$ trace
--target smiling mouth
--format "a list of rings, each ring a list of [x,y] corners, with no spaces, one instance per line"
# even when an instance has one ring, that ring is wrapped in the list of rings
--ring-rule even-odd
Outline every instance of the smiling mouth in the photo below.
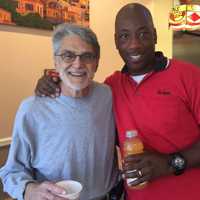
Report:
[[[68,74],[71,76],[76,77],[82,77],[87,75],[87,73],[85,72],[70,72],[69,70]]]
[[[141,54],[139,55],[130,55],[130,59],[135,62],[140,61],[140,60],[142,56]]]

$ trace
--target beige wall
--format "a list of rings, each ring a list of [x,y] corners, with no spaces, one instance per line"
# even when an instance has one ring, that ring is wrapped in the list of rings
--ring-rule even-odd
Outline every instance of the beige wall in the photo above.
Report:
[[[19,28],[4,26],[0,26],[0,42],[1,46],[0,51],[0,76],[1,74],[0,82],[1,90],[0,97],[1,101],[0,108],[0,138],[11,136],[11,132],[13,120],[16,110],[21,100],[25,97],[33,94],[34,84],[35,86],[35,80],[41,75],[43,68],[52,66],[51,53],[50,32],[40,31],[33,30],[33,34],[31,34],[31,30],[23,28],[23,33]]]
[[[50,32],[45,31],[5,26],[0,26],[0,42],[1,46],[0,51],[0,73],[1,77],[0,81],[1,89],[0,97],[1,101],[0,108],[0,139],[12,136],[11,135],[12,125],[16,110],[21,100],[26,97],[33,94],[36,81],[41,74],[44,68],[53,67],[51,44]],[[98,1],[94,0],[90,0],[90,20],[91,28],[96,32],[102,47],[101,52],[101,59],[99,69],[96,75],[95,79],[99,81],[103,81],[105,77],[117,69],[120,69],[122,62],[115,49],[113,36],[114,34],[114,22],[115,16],[120,7],[127,3],[133,2],[134,1],[122,0],[104,0]],[[167,27],[168,10],[171,6],[171,0],[165,1],[164,8],[161,4],[164,0],[142,0],[134,2],[137,2],[143,3],[150,8],[155,18],[155,24],[158,28],[159,41],[158,48],[163,50],[169,56],[171,56],[171,34]]]
[[[168,20],[169,12],[172,7],[173,3],[173,0],[169,0],[165,1],[161,0],[153,0],[152,12],[153,14],[154,22],[157,29],[158,41],[157,48],[158,50],[162,50],[167,56],[171,58],[172,56],[172,32],[169,28],[168,30]]]

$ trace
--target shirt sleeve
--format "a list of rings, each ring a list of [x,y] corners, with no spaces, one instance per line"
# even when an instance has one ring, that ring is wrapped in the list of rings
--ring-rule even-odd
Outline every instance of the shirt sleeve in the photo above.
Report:
[[[112,83],[114,83],[115,74],[118,72],[114,72],[114,73],[107,77],[106,78],[104,81],[104,84],[106,84],[110,86],[112,89]]]
[[[11,197],[20,200],[24,200],[23,196],[26,185],[29,182],[34,182],[33,175],[33,171],[31,167],[31,156],[30,145],[27,140],[24,136],[25,134],[28,130],[27,123],[25,115],[24,106],[21,106],[17,113],[14,124],[12,140],[7,161],[5,165],[0,169],[0,176],[2,180],[4,189],[4,191],[8,193]]]

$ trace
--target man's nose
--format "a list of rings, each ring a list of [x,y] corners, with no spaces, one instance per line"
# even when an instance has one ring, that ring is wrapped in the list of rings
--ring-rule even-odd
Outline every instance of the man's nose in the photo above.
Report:
[[[142,44],[140,39],[136,36],[132,36],[129,41],[128,43],[128,47],[131,48],[135,49],[140,48]]]
[[[73,62],[73,67],[80,68],[82,67],[83,61],[82,63],[81,58],[78,54]]]

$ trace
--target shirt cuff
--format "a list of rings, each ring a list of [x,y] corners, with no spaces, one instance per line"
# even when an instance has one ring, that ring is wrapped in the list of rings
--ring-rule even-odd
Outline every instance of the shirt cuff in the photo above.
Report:
[[[37,181],[33,180],[25,180],[21,182],[20,185],[18,196],[18,200],[24,200],[24,196],[26,187],[28,183],[34,183]]]

